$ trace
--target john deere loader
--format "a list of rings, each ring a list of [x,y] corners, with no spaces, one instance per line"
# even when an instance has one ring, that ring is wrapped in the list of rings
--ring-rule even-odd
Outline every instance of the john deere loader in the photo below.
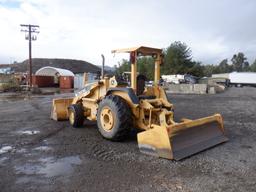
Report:
[[[139,148],[142,153],[164,158],[179,160],[199,152],[228,140],[224,133],[223,120],[221,114],[215,114],[211,116],[193,120],[184,118],[179,122],[174,122],[174,113],[173,104],[168,101],[165,91],[159,84],[160,76],[160,67],[163,63],[162,49],[141,46],[132,48],[113,50],[112,53],[129,53],[131,64],[131,86],[129,87],[127,83],[121,81],[114,77],[110,78],[104,77],[104,73],[102,73],[101,79],[94,83],[88,84],[73,98],[66,98],[54,99],[52,109],[51,118],[55,120],[68,120],[74,128],[82,126],[85,119],[93,121],[97,121],[97,126],[100,133],[104,138],[114,141],[121,141],[126,137],[132,127],[142,130],[137,135],[137,139]],[[145,87],[145,79],[141,78],[137,74],[137,58],[141,56],[147,56],[152,57],[155,61],[154,85]]]

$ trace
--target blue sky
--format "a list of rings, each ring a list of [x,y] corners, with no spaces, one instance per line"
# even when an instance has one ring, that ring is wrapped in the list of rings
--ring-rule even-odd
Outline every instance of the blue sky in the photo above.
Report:
[[[116,0],[78,0],[74,1],[66,0],[0,0],[0,23],[1,27],[0,34],[0,63],[9,63],[15,61],[21,61],[27,58],[28,52],[28,42],[25,41],[24,34],[20,32],[20,23],[40,24],[40,33],[37,41],[33,42],[33,57],[54,58],[63,58],[82,59],[97,64],[101,63],[101,53],[105,54],[107,64],[112,66],[124,57],[127,58],[127,55],[116,55],[115,57],[110,53],[112,49],[137,46],[141,45],[165,48],[175,41],[181,41],[186,43],[192,50],[194,60],[198,60],[204,63],[219,63],[222,59],[231,58],[233,54],[242,51],[248,57],[249,61],[253,61],[256,57],[256,28],[254,24],[256,16],[256,1],[252,0],[146,0],[135,1],[137,0],[124,1]]]
[[[0,6],[3,6],[9,8],[19,8],[20,4],[20,2],[16,1],[0,1]]]

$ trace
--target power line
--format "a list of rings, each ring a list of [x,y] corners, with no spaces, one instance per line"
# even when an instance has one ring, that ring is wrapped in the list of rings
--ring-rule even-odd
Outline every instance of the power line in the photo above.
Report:
[[[29,72],[29,82],[28,80],[30,88],[31,88],[32,84],[32,41],[38,40],[37,39],[37,35],[35,35],[39,33],[39,26],[37,25],[26,24],[22,24],[20,25],[22,29],[21,28],[21,32],[25,32],[25,39],[29,41],[29,68],[28,66]]]

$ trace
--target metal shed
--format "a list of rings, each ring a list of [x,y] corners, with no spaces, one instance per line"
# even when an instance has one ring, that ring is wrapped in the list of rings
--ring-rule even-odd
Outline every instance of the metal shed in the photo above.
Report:
[[[74,87],[74,73],[69,70],[47,66],[47,67],[40,68],[35,74],[33,77],[33,85],[40,87],[59,87],[63,89],[70,89]]]
[[[46,67],[41,68],[37,71],[36,71],[35,75],[42,76],[55,76],[56,73],[59,73],[60,76],[70,76],[74,77],[74,73],[69,70],[64,69],[60,68],[57,68],[48,66]]]

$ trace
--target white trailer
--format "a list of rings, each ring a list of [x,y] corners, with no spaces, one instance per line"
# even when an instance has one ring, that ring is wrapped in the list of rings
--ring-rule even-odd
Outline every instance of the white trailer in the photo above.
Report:
[[[185,82],[184,75],[176,74],[178,75],[163,75],[161,76],[164,81],[171,84],[179,84]]]
[[[233,72],[229,74],[230,84],[239,87],[246,85],[256,86],[256,73],[254,72]]]

